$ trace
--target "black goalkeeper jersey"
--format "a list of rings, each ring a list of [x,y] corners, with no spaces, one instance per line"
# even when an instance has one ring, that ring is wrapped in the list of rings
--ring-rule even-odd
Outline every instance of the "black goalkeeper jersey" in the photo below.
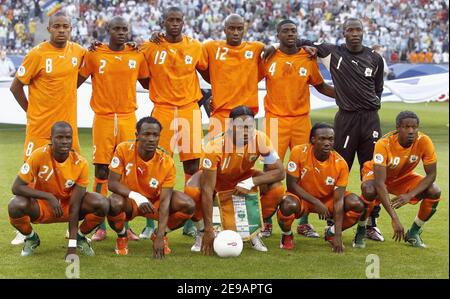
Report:
[[[383,89],[383,73],[384,65],[382,57],[371,49],[363,46],[362,52],[353,53],[349,51],[344,44],[338,46],[326,43],[316,43],[306,40],[300,40],[299,44],[304,45],[313,46],[318,49],[318,55],[329,71],[330,71],[336,94],[336,103],[340,109],[347,111],[379,110],[381,103],[381,96]]]

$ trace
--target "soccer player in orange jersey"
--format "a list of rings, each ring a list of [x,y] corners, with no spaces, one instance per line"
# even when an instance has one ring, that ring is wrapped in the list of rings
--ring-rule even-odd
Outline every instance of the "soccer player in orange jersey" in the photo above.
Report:
[[[72,149],[73,134],[71,126],[66,122],[57,122],[51,128],[51,143],[35,150],[23,165],[13,185],[12,190],[15,195],[8,205],[8,210],[11,224],[22,234],[26,236],[25,244],[21,253],[22,256],[28,256],[33,254],[35,250],[40,244],[40,240],[36,232],[32,229],[31,222],[35,224],[65,222],[69,222],[69,241],[67,254],[75,254],[77,246],[84,255],[95,255],[85,236],[101,223],[108,212],[109,202],[99,194],[86,192],[86,188],[88,184],[88,162]],[[80,219],[84,220],[78,230],[78,223]]]
[[[326,220],[332,216],[335,225],[325,228],[325,240],[330,242],[333,251],[337,253],[343,252],[342,231],[354,225],[358,220],[364,210],[364,203],[357,195],[346,190],[349,172],[346,161],[334,150],[334,130],[331,125],[324,123],[316,123],[311,130],[309,144],[298,145],[293,148],[288,163],[286,180],[288,192],[282,200],[277,214],[278,222],[282,231],[281,248],[290,250],[295,248],[291,226],[295,218],[299,218],[306,213],[317,213],[320,219]]]
[[[109,167],[108,189],[114,193],[109,197],[110,203],[110,209],[108,217],[109,224],[118,234],[115,252],[119,255],[128,255],[128,247],[127,231],[124,226],[125,221],[129,221],[138,216],[142,216],[158,220],[158,229],[156,235],[152,235],[153,245],[153,257],[159,259],[170,252],[165,235],[168,231],[174,230],[182,226],[184,222],[192,217],[195,209],[195,204],[191,198],[182,192],[173,190],[176,178],[176,172],[173,159],[161,149],[157,148],[162,127],[158,120],[152,117],[144,117],[136,124],[136,141],[120,143],[117,147]]]
[[[203,228],[204,232],[197,235],[196,244],[190,249],[197,252],[202,251],[207,254],[212,254],[212,244],[214,237],[212,222],[212,206],[214,192],[236,189],[236,193],[245,194],[252,192],[258,186],[261,194],[260,198],[263,219],[270,218],[275,212],[285,190],[281,182],[284,178],[284,168],[268,137],[263,132],[255,130],[254,111],[248,106],[239,106],[230,111],[229,118],[233,120],[229,127],[229,130],[209,141],[205,149],[205,155],[201,164],[202,170],[197,173],[188,181],[185,192],[193,198],[196,203],[196,210],[192,220],[202,223]],[[258,251],[268,251],[257,234],[250,239],[251,246]],[[259,157],[264,164],[264,172],[252,168]]]
[[[424,224],[434,215],[441,196],[441,191],[435,183],[437,172],[437,159],[435,150],[431,139],[423,133],[419,132],[419,118],[413,111],[403,111],[396,116],[396,130],[387,134],[375,144],[373,160],[365,163],[363,167],[363,175],[362,190],[364,199],[373,202],[376,198],[382,203],[392,220],[395,241],[405,240],[413,246],[422,248],[426,247],[420,236]],[[421,202],[418,214],[409,230],[405,233],[395,210],[409,203],[414,205]],[[354,241],[354,247],[364,247],[365,225],[358,226]],[[424,166],[425,177],[414,172],[421,160]],[[394,194],[394,198],[390,199],[389,193]]]
[[[95,113],[92,130],[93,140],[93,162],[95,166],[95,181],[93,191],[100,193],[106,197],[107,190],[108,167],[116,147],[121,142],[135,140],[135,129],[136,119],[135,112],[137,108],[136,93],[136,82],[139,81],[144,88],[148,89],[149,70],[144,55],[126,44],[129,32],[129,24],[124,18],[116,16],[109,21],[107,27],[110,38],[109,45],[100,44],[93,50],[86,53],[83,64],[79,72],[78,83],[79,87],[90,75],[92,79],[92,95],[90,104]],[[92,237],[92,241],[100,241],[106,238],[106,228],[103,223]],[[140,240],[129,227],[128,236],[136,240]]]

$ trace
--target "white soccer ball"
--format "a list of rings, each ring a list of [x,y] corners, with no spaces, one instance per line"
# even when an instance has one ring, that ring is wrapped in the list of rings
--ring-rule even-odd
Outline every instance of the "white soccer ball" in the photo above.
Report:
[[[242,251],[243,247],[243,242],[241,236],[237,232],[230,230],[225,230],[220,232],[219,232],[214,241],[214,250],[219,257],[236,257],[240,255]]]

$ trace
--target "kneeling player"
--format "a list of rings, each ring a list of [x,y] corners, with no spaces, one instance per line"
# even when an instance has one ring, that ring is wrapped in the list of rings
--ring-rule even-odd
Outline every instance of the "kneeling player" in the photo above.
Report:
[[[152,235],[153,245],[153,257],[159,259],[170,252],[165,235],[168,231],[174,230],[182,226],[184,222],[192,217],[196,205],[191,198],[182,192],[173,190],[176,178],[176,171],[173,159],[167,154],[158,148],[158,144],[162,127],[158,120],[152,117],[144,117],[136,124],[136,142],[124,142],[118,145],[111,162],[108,183],[109,190],[114,193],[109,197],[110,203],[110,211],[108,217],[108,221],[111,227],[118,233],[118,237],[115,252],[119,255],[128,255],[128,244],[127,231],[124,225],[126,221],[130,221],[137,216],[141,216],[158,220],[158,229],[156,235]]]
[[[51,143],[34,151],[22,167],[13,185],[12,190],[15,196],[8,205],[8,210],[11,224],[21,233],[26,236],[25,243],[21,255],[26,256],[32,255],[40,242],[38,235],[33,229],[30,223],[46,223],[69,222],[69,239],[68,254],[75,254],[77,246],[84,255],[95,255],[85,236],[101,223],[108,212],[108,202],[98,193],[85,192],[88,184],[88,166],[87,161],[72,149],[72,141],[73,135],[71,126],[65,122],[56,122],[51,129]],[[77,231],[79,219],[85,219]]]
[[[365,163],[363,169],[363,178],[362,189],[364,198],[370,202],[377,198],[379,199],[391,217],[394,234],[393,238],[397,241],[405,240],[413,246],[422,248],[426,247],[420,236],[423,226],[434,214],[440,198],[441,192],[438,186],[434,183],[437,172],[437,158],[432,141],[428,136],[418,131],[419,125],[419,118],[414,112],[403,111],[396,117],[396,130],[387,134],[375,144],[373,160]],[[421,202],[418,214],[409,230],[404,235],[404,230],[395,210],[408,203],[416,204]],[[359,247],[364,246],[365,229],[358,226],[357,232],[354,243]],[[424,177],[413,172],[420,162],[422,159],[426,176]],[[393,199],[389,199],[389,193],[396,195]]]
[[[215,236],[212,221],[213,210],[212,206],[214,193],[224,194],[223,198],[218,200],[221,207],[222,226],[225,221],[232,223],[238,213],[233,205],[231,193],[227,195],[227,191],[233,190],[236,195],[243,195],[257,192],[258,188],[261,194],[260,204],[256,201],[259,206],[258,213],[247,209],[255,209],[246,201],[245,207],[247,216],[252,214],[254,218],[246,220],[266,219],[271,217],[275,212],[285,190],[281,182],[284,177],[284,171],[282,163],[267,136],[263,133],[255,129],[254,113],[248,106],[240,106],[230,111],[230,117],[233,122],[232,128],[209,141],[205,149],[205,155],[201,164],[202,170],[196,173],[187,183],[186,192],[193,197],[197,205],[194,220],[204,219],[204,227],[198,227],[198,233],[195,245],[190,250],[195,251],[201,251],[206,254],[211,255],[213,242]],[[248,237],[253,249],[260,251],[268,251],[255,230]],[[259,157],[264,164],[264,172],[253,169],[255,162]],[[254,227],[254,223],[247,223],[247,227]],[[251,202],[255,205],[255,199]],[[263,221],[259,221],[261,226]],[[235,226],[237,230],[237,222]]]
[[[277,215],[278,220],[282,233],[280,248],[290,250],[294,248],[293,235],[291,231],[291,227],[293,220],[311,212],[319,214],[319,218],[325,220],[332,217],[335,225],[325,228],[325,240],[330,242],[333,250],[338,253],[343,252],[342,231],[354,225],[364,210],[364,204],[357,195],[345,190],[348,183],[349,170],[346,162],[338,153],[333,150],[334,142],[334,131],[332,126],[324,123],[318,123],[313,126],[310,135],[310,144],[298,145],[294,147],[290,155],[287,170],[287,188],[288,192],[281,202]]]

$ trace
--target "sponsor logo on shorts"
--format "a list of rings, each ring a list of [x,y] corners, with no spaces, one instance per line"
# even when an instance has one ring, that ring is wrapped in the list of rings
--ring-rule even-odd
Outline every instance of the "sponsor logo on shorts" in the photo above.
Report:
[[[112,159],[111,163],[111,167],[113,168],[117,168],[120,164],[120,161],[118,157],[114,156]]]
[[[329,176],[328,175],[325,181],[326,185],[331,186],[333,186],[335,183],[335,179]]]
[[[20,170],[23,175],[24,173],[24,175],[29,173],[30,169],[30,167],[28,163],[24,163]]]
[[[212,163],[211,160],[210,160],[207,158],[206,157],[203,161],[203,166],[204,168],[208,168],[208,169],[212,167]]]
[[[248,59],[252,59],[253,57],[253,51],[246,51],[245,54],[245,58]]]
[[[288,164],[288,171],[290,172],[294,172],[297,168],[297,164],[295,162],[291,161],[289,161]]]
[[[157,188],[159,183],[158,180],[157,180],[154,178],[152,178],[149,183],[149,186],[152,188]]]
[[[26,71],[25,67],[21,65],[18,69],[17,73],[19,77],[20,75],[20,77],[24,75],[25,75]]]
[[[375,154],[374,159],[375,163],[379,164],[383,162],[384,160],[383,156],[382,155],[378,153],[379,154]]]
[[[65,185],[64,185],[66,189],[68,189],[74,186],[75,182],[73,180],[69,179],[65,182]]]

